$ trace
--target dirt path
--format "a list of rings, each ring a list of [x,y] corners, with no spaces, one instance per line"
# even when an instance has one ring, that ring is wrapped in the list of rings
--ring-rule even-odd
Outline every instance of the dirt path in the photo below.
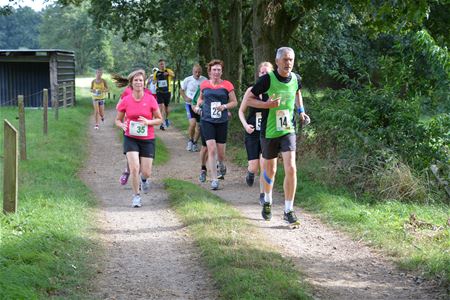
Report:
[[[118,177],[125,163],[116,130],[112,130],[113,111],[108,111],[107,116],[108,123],[96,132],[92,129],[91,156],[83,177],[101,201],[99,233],[107,249],[107,253],[101,260],[97,286],[92,297],[104,299],[215,299],[218,294],[211,279],[201,263],[197,251],[187,233],[168,207],[166,195],[159,180],[168,177],[192,181],[208,189],[210,184],[199,184],[197,178],[199,169],[198,154],[185,151],[185,139],[181,133],[172,128],[163,132],[157,129],[157,134],[170,151],[171,159],[168,164],[154,170],[151,193],[143,198],[143,207],[139,209],[130,208],[130,190],[118,185]],[[223,188],[217,194],[237,208],[270,242],[277,246],[282,254],[293,261],[313,288],[313,296],[318,299],[444,299],[443,291],[435,287],[432,282],[418,282],[414,276],[398,270],[385,258],[369,248],[326,226],[309,214],[301,213],[302,227],[298,230],[288,230],[282,221],[282,196],[274,192],[274,215],[271,222],[261,221],[257,187],[248,188],[243,181],[246,171],[227,162],[228,173],[225,180],[221,182]]]
[[[106,250],[104,257],[99,258],[98,275],[91,296],[95,299],[213,299],[218,297],[213,282],[200,261],[198,252],[184,227],[169,208],[167,196],[160,181],[152,182],[151,193],[142,197],[143,207],[136,209],[131,208],[131,185],[124,187],[120,185],[118,179],[125,165],[125,160],[117,131],[113,126],[114,111],[110,110],[106,113],[106,123],[97,130],[90,126],[90,155],[87,166],[81,175],[83,179],[95,193],[100,202],[98,217],[100,221],[96,229]],[[155,168],[153,178],[164,178],[167,174],[163,174],[159,168]]]

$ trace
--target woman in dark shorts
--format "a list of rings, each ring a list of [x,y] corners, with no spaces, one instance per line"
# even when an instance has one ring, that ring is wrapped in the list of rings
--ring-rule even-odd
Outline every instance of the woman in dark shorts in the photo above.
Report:
[[[247,106],[245,94],[244,96],[238,112],[240,120],[245,130],[245,145],[247,153],[248,163],[248,171],[246,177],[246,181],[247,185],[252,186],[254,182],[255,174],[259,171],[263,170],[263,159],[261,156],[262,150],[260,140],[260,134],[262,115],[262,110]],[[259,77],[273,70],[273,65],[269,62],[262,62],[258,68],[258,75]],[[259,198],[261,206],[264,202],[263,178],[260,174],[260,193]],[[246,94],[250,92],[251,86],[246,90]],[[248,107],[248,113],[247,117],[244,116]],[[267,95],[263,93],[262,98],[267,97]]]
[[[144,93],[145,79],[145,72],[142,70],[137,70],[128,75],[129,85],[132,89],[132,93],[124,97],[121,102],[117,105],[117,114],[115,124],[124,131],[124,148],[129,166],[131,183],[133,192],[132,203],[133,207],[141,207],[141,198],[138,184],[144,193],[148,193],[150,183],[148,179],[151,174],[152,164],[155,154],[155,141],[154,126],[162,124],[163,120],[156,99],[150,94]],[[123,122],[125,114],[127,119]]]
[[[228,110],[237,106],[237,100],[232,83],[221,78],[224,64],[221,60],[212,60],[208,65],[208,71],[209,79],[202,82],[200,86],[201,93],[194,111],[198,113],[201,105],[202,107],[201,122],[200,126],[202,135],[206,141],[208,152],[208,166],[210,170],[211,185],[211,189],[216,190],[219,188],[218,175],[223,178],[226,172],[226,168],[224,164],[228,122]]]

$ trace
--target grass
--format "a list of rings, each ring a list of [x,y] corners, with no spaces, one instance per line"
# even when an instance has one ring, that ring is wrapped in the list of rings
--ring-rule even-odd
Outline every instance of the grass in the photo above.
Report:
[[[323,221],[349,233],[357,240],[362,240],[392,256],[401,268],[418,272],[428,277],[434,277],[446,286],[450,286],[450,226],[446,225],[450,215],[450,206],[444,203],[426,204],[410,204],[394,199],[387,201],[380,201],[370,196],[358,197],[342,189],[334,188],[322,183],[321,177],[326,178],[328,169],[324,162],[312,157],[300,157],[298,165],[298,186],[296,196],[296,205],[321,217]],[[227,156],[236,163],[244,168],[247,164],[245,150],[242,145],[235,139],[229,139],[227,146]],[[170,118],[181,121],[173,123],[181,129],[187,128],[187,121],[182,108],[176,105]],[[413,213],[422,221],[435,225],[440,230],[432,230],[425,228],[416,228],[408,224],[409,218]],[[275,183],[278,190],[282,192],[282,184],[284,175],[283,166],[279,165]],[[228,133],[233,134],[239,127],[234,125]]]
[[[94,196],[78,178],[77,173],[82,166],[87,153],[86,127],[88,118],[91,113],[91,107],[82,103],[76,108],[60,109],[59,114],[59,121],[55,121],[52,114],[49,114],[49,132],[47,137],[42,135],[42,110],[26,110],[27,148],[28,160],[19,162],[19,201],[17,214],[0,215],[0,296],[5,299],[77,298],[86,291],[88,280],[94,273],[90,265],[97,246],[92,242],[90,230],[91,210],[95,205]],[[17,110],[10,108],[0,108],[2,117],[7,119],[18,128]],[[0,134],[0,141],[3,145],[3,129]],[[3,171],[3,160],[0,159],[0,167]],[[3,158],[3,146],[0,151]]]
[[[217,284],[221,297],[225,299],[309,299],[305,286],[300,283],[301,279],[300,275],[295,269],[291,261],[282,257],[277,249],[273,248],[263,241],[251,226],[240,216],[239,212],[208,191],[199,188],[194,184],[178,180],[166,179],[165,183],[172,206],[193,234],[194,239],[199,247],[203,258]]]

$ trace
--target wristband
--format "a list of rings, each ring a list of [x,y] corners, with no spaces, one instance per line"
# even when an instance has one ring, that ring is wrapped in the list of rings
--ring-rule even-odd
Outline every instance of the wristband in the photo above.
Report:
[[[304,113],[305,111],[303,106],[299,108],[297,108],[297,111],[300,115],[300,113]]]

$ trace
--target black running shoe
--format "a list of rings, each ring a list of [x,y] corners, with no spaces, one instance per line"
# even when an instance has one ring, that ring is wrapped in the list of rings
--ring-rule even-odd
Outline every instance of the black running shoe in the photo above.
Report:
[[[263,206],[262,211],[261,213],[263,218],[267,221],[271,220],[272,216],[271,211],[271,204],[267,202],[265,202]]]
[[[288,223],[292,225],[296,225],[300,224],[297,217],[296,216],[294,211],[292,210],[288,212],[284,212],[284,220],[288,222]]]
[[[251,187],[252,185],[253,187],[255,176],[255,174],[248,171],[246,177],[246,181],[247,185]]]
[[[163,124],[162,123],[160,126],[160,130],[163,130],[164,132],[165,128]]]

